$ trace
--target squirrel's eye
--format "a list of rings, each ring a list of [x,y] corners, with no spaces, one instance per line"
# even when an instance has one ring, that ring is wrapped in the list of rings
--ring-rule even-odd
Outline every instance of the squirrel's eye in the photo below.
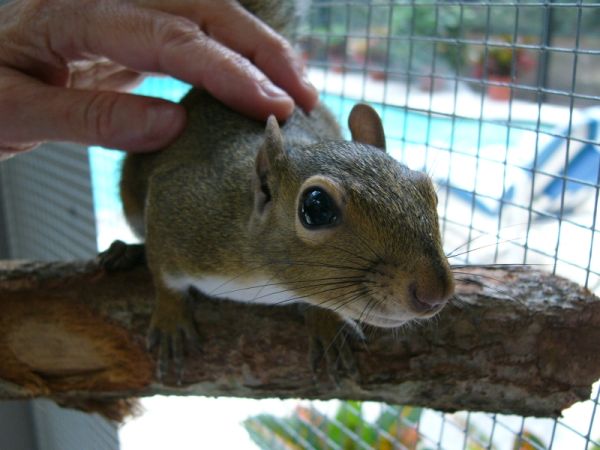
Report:
[[[334,201],[325,190],[319,187],[308,187],[300,198],[299,213],[301,223],[307,228],[313,228],[333,225],[338,221],[339,215],[338,209]]]

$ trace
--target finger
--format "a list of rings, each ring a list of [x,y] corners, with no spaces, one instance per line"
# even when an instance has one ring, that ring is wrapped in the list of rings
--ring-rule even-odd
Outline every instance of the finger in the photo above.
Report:
[[[9,159],[19,153],[22,153],[33,149],[42,143],[38,142],[11,143],[6,140],[2,141],[0,138],[0,161]]]
[[[61,29],[61,36],[55,44],[60,52],[71,52],[71,56],[81,52],[86,52],[107,57],[136,71],[165,73],[197,86],[203,86],[216,97],[231,107],[253,118],[266,119],[271,113],[281,120],[289,117],[294,107],[293,100],[283,91],[270,82],[266,76],[245,58],[205,35],[196,24],[186,19],[157,11],[140,8],[130,4],[115,5],[104,2],[94,2],[85,27],[78,23],[66,30]],[[74,42],[81,47],[75,53],[71,47]],[[115,20],[116,13],[120,20]]]
[[[86,64],[76,63],[70,65],[71,70],[68,86],[83,89],[98,89],[125,92],[135,88],[144,79],[144,75],[136,71],[127,69],[122,66],[109,61],[97,61]]]
[[[141,84],[145,77],[145,75],[135,71],[125,69],[115,73],[100,80],[97,80],[95,87],[97,89],[107,90],[119,92],[128,92],[134,89]]]
[[[146,0],[142,3],[160,10],[189,18],[199,25],[203,31],[227,47],[244,56],[254,63],[269,79],[289,93],[299,106],[308,112],[315,106],[318,100],[318,94],[316,90],[304,76],[303,65],[288,42],[281,36],[246,10],[237,2],[194,1],[190,2],[170,2]]]
[[[49,86],[20,75],[18,84],[9,89],[4,89],[0,84],[0,115],[3,119],[0,124],[0,142],[30,142],[52,140],[61,140],[128,150],[141,151],[155,150],[164,147],[179,135],[185,125],[185,112],[181,106],[163,100],[113,92],[79,90]],[[8,77],[2,77],[2,83],[6,81]]]
[[[225,27],[214,30],[215,36],[227,46],[247,57],[277,85],[290,94],[295,101],[304,111],[309,112],[314,108],[318,101],[318,92],[306,77],[301,63],[297,58],[290,45],[280,37],[267,29],[262,25],[256,27],[256,31],[248,30],[250,38],[243,39],[243,31],[239,28],[235,29],[229,29]],[[253,18],[247,22],[249,26],[251,22],[258,22]]]

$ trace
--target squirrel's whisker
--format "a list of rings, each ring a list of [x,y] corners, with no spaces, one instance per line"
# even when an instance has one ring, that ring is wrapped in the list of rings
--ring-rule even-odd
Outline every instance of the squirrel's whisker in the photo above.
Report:
[[[370,296],[369,300],[368,300],[366,305],[359,317],[358,320],[359,322],[363,320],[363,315],[365,319],[365,322],[369,316],[369,313],[371,313],[375,307],[379,304],[379,302],[375,297],[371,296]]]
[[[446,255],[447,259],[453,257],[456,252],[461,249],[484,237],[490,235],[486,233],[483,233],[473,238],[468,240],[462,244],[452,250],[448,253]]]
[[[263,254],[267,256],[271,255],[273,256],[269,261],[285,265],[295,263],[299,261],[304,261],[296,256],[290,256],[284,259],[281,259],[281,252],[264,252]],[[357,259],[354,259],[358,257],[353,254],[354,258],[343,257],[346,255],[339,255],[338,260],[346,263],[350,266],[358,268],[362,268],[364,266],[357,264]],[[336,248],[329,244],[319,244],[322,246],[327,246],[332,248]],[[340,248],[339,250],[345,251]]]
[[[343,289],[347,287],[350,288],[354,286],[354,283],[345,286],[337,286],[333,288],[320,290],[315,292],[311,292],[307,294],[299,295],[274,303],[274,305],[279,305],[311,297],[320,294]],[[327,302],[322,302],[318,304],[320,306]],[[340,295],[345,295],[344,293]]]
[[[343,308],[353,303],[357,300],[361,298],[366,296],[371,297],[372,290],[368,289],[364,287],[360,287],[362,288],[354,292],[355,295],[349,296],[351,297],[342,298],[330,306],[327,307],[335,311],[338,311]]]
[[[489,236],[493,236],[493,233],[482,232],[482,233],[475,237],[471,239],[469,239],[465,242],[457,247],[446,255],[448,258],[454,255],[455,252],[464,247],[484,237]],[[523,227],[527,223],[518,223],[520,224],[515,224],[503,226],[499,228],[495,231],[496,235],[501,231],[504,231],[510,228],[519,227]],[[496,236],[497,242],[499,237],[500,236]]]
[[[365,246],[373,255],[376,259],[378,261],[383,259],[373,248],[365,238],[359,234],[355,233],[354,230],[351,229],[347,230],[351,233],[354,238],[355,238]]]
[[[327,292],[338,290],[346,288],[351,288],[357,284],[353,282],[346,282],[344,283],[340,283],[340,285],[332,287],[331,283],[324,283],[319,285],[309,286],[310,289],[316,288],[320,288],[325,287],[330,288],[315,291],[311,291],[307,293],[299,293],[294,289],[288,289],[277,292],[259,297],[256,300],[263,298],[268,298],[268,296],[273,295],[289,292],[291,293],[298,294],[294,297],[292,297],[281,302],[287,302],[293,300],[297,300],[311,297],[315,295],[321,294]]]
[[[490,264],[459,264],[451,265],[451,270],[476,267],[477,268],[496,268],[501,267],[499,268],[514,267],[522,267],[545,266],[549,266],[552,264],[536,263],[492,263]]]
[[[320,286],[324,286],[330,284],[355,283],[374,283],[374,281],[368,280],[361,277],[327,277],[317,279],[275,282],[269,283],[259,284],[223,291],[214,290],[208,294],[213,296],[218,295],[225,295],[259,288],[263,288],[275,286],[291,286],[287,289],[275,293],[278,293],[295,289],[294,285],[301,284],[295,288],[302,288]],[[325,281],[330,283],[317,283]],[[271,279],[275,277],[274,275]]]
[[[216,295],[215,293],[224,286],[225,286],[229,283],[233,282],[238,279],[242,278],[245,274],[252,273],[254,273],[256,270],[261,268],[270,266],[270,263],[263,263],[252,267],[247,270],[242,272],[235,276],[225,281],[220,285],[215,288],[212,293],[207,294],[210,295]]]
[[[293,292],[299,289],[307,289],[319,287],[342,285],[346,285],[351,286],[359,283],[355,280],[341,280],[339,281],[332,281],[321,283],[317,283],[300,286],[295,287],[291,286],[281,290],[254,297],[253,300],[257,300],[267,298],[271,296],[287,292]],[[251,286],[219,293],[219,295],[225,295],[260,288],[262,289],[271,286],[285,285],[290,283],[267,283],[267,284]]]
[[[507,243],[516,241],[522,238],[513,238],[511,239],[507,239],[484,245],[481,246],[473,249],[470,249],[460,253],[449,255],[447,257],[448,259],[453,258],[460,256],[477,251],[487,248],[496,246]]]
[[[346,253],[352,256],[353,257],[368,263],[371,265],[377,263],[377,260],[372,260],[367,258],[363,256],[350,251],[347,249],[337,246],[330,244],[325,244],[326,246]]]
[[[347,292],[345,292],[335,297],[330,298],[323,301],[318,304],[318,306],[323,307],[327,304],[327,308],[333,311],[337,311],[344,306],[360,297],[360,296],[364,295],[364,287],[358,287],[357,289]]]
[[[297,266],[320,267],[327,268],[360,272],[365,272],[369,271],[368,269],[363,267],[357,266],[348,266],[307,261],[298,260],[294,261],[289,261],[281,260],[279,261],[275,260],[271,260],[272,263],[287,266]]]

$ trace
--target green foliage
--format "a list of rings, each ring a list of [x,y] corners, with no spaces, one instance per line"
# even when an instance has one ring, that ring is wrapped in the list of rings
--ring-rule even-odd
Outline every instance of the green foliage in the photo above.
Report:
[[[543,450],[547,449],[547,447],[541,438],[537,436],[533,433],[529,431],[524,431],[520,437],[516,436],[513,445],[513,450]]]
[[[484,42],[515,40],[541,46],[547,33],[560,37],[574,37],[575,31],[579,25],[581,38],[597,38],[600,34],[600,8],[586,8],[580,16],[577,8],[553,8],[529,7],[526,2],[516,4],[507,0],[472,4],[445,2],[434,3],[429,0],[386,0],[354,1],[347,4],[325,0],[313,0],[310,20],[311,26],[306,39],[311,41],[309,56],[317,60],[341,60],[360,69],[364,68],[397,72],[446,73],[472,73],[470,64],[481,65],[480,58],[484,50]],[[517,55],[513,58],[510,49],[489,47],[490,71],[510,75],[512,63],[521,64],[520,59],[526,56],[531,60],[535,55]],[[466,44],[464,40],[477,41],[482,44]],[[599,4],[600,0],[590,0]]]
[[[346,401],[341,403],[334,415],[329,417],[312,407],[298,405],[291,416],[282,418],[267,414],[263,414],[248,418],[243,424],[252,440],[262,449],[274,449],[297,450],[309,448],[320,449],[325,448],[351,450],[370,448],[377,450],[389,450],[400,448],[411,450],[430,450],[427,441],[422,438],[417,429],[424,409],[416,407],[384,405],[379,414],[372,422],[366,419],[361,402]],[[488,435],[471,423],[466,432],[467,450],[493,450],[497,448]],[[542,438],[525,429],[520,436],[515,436],[512,445],[512,450],[546,450],[547,447]],[[597,445],[590,450],[600,450]]]
[[[363,414],[363,406],[361,402],[343,402],[331,419],[316,410],[299,405],[291,417],[281,418],[264,414],[249,418],[244,422],[244,426],[254,442],[262,448],[269,449],[277,448],[281,449],[322,448],[338,448],[346,450],[357,450],[365,447],[384,450],[396,448],[400,442],[406,449],[416,449],[419,442],[419,436],[416,429],[422,410],[418,408],[408,407],[387,407],[374,422],[367,421]]]

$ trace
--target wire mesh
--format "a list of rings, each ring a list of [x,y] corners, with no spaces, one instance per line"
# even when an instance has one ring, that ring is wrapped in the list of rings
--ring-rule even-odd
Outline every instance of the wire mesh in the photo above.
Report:
[[[600,288],[600,260],[598,256],[598,199],[600,171],[600,6],[597,1],[556,2],[522,1],[339,1],[313,0],[307,24],[297,35],[311,77],[342,124],[355,101],[368,101],[379,109],[386,129],[390,153],[414,169],[425,170],[438,183],[442,226],[447,250],[454,249],[452,263],[502,263],[543,264],[555,274],[566,276],[597,292]],[[410,440],[384,430],[389,448],[536,449],[599,449],[598,382],[589,400],[566,410],[562,419],[552,420],[464,412],[451,415],[423,409],[416,424],[403,417],[402,409],[394,409],[402,427],[416,431]],[[358,406],[356,419],[365,420]],[[382,412],[396,407],[381,404]]]
[[[96,233],[88,157],[83,146],[61,143],[51,143],[43,146],[39,151],[23,154],[5,162],[0,167],[0,206],[3,210],[3,228],[0,234],[6,233],[5,256],[18,259],[59,260],[82,259],[92,257],[95,253],[95,237]]]
[[[411,168],[425,170],[437,182],[441,223],[446,247],[454,264],[498,263],[540,264],[599,293],[600,285],[598,205],[600,178],[600,3],[596,1],[468,1],[312,0],[307,16],[294,37],[306,61],[309,77],[322,93],[321,98],[343,124],[356,101],[368,101],[382,114],[389,152]],[[564,411],[560,420],[466,412],[450,414],[425,409],[368,403],[340,403],[336,412],[324,412],[319,403],[298,406],[290,418],[255,416],[244,423],[255,442],[264,448],[533,449],[600,449],[599,386],[596,382],[590,399]],[[188,88],[173,80],[148,80],[138,92],[177,100]],[[99,168],[102,150],[92,150],[95,180],[114,179],[114,165],[106,178]],[[114,223],[114,203],[99,209],[102,199],[96,199],[96,209],[106,211],[105,223]],[[116,236],[107,233],[98,241],[105,247]],[[100,219],[99,233],[115,227],[103,227]]]

